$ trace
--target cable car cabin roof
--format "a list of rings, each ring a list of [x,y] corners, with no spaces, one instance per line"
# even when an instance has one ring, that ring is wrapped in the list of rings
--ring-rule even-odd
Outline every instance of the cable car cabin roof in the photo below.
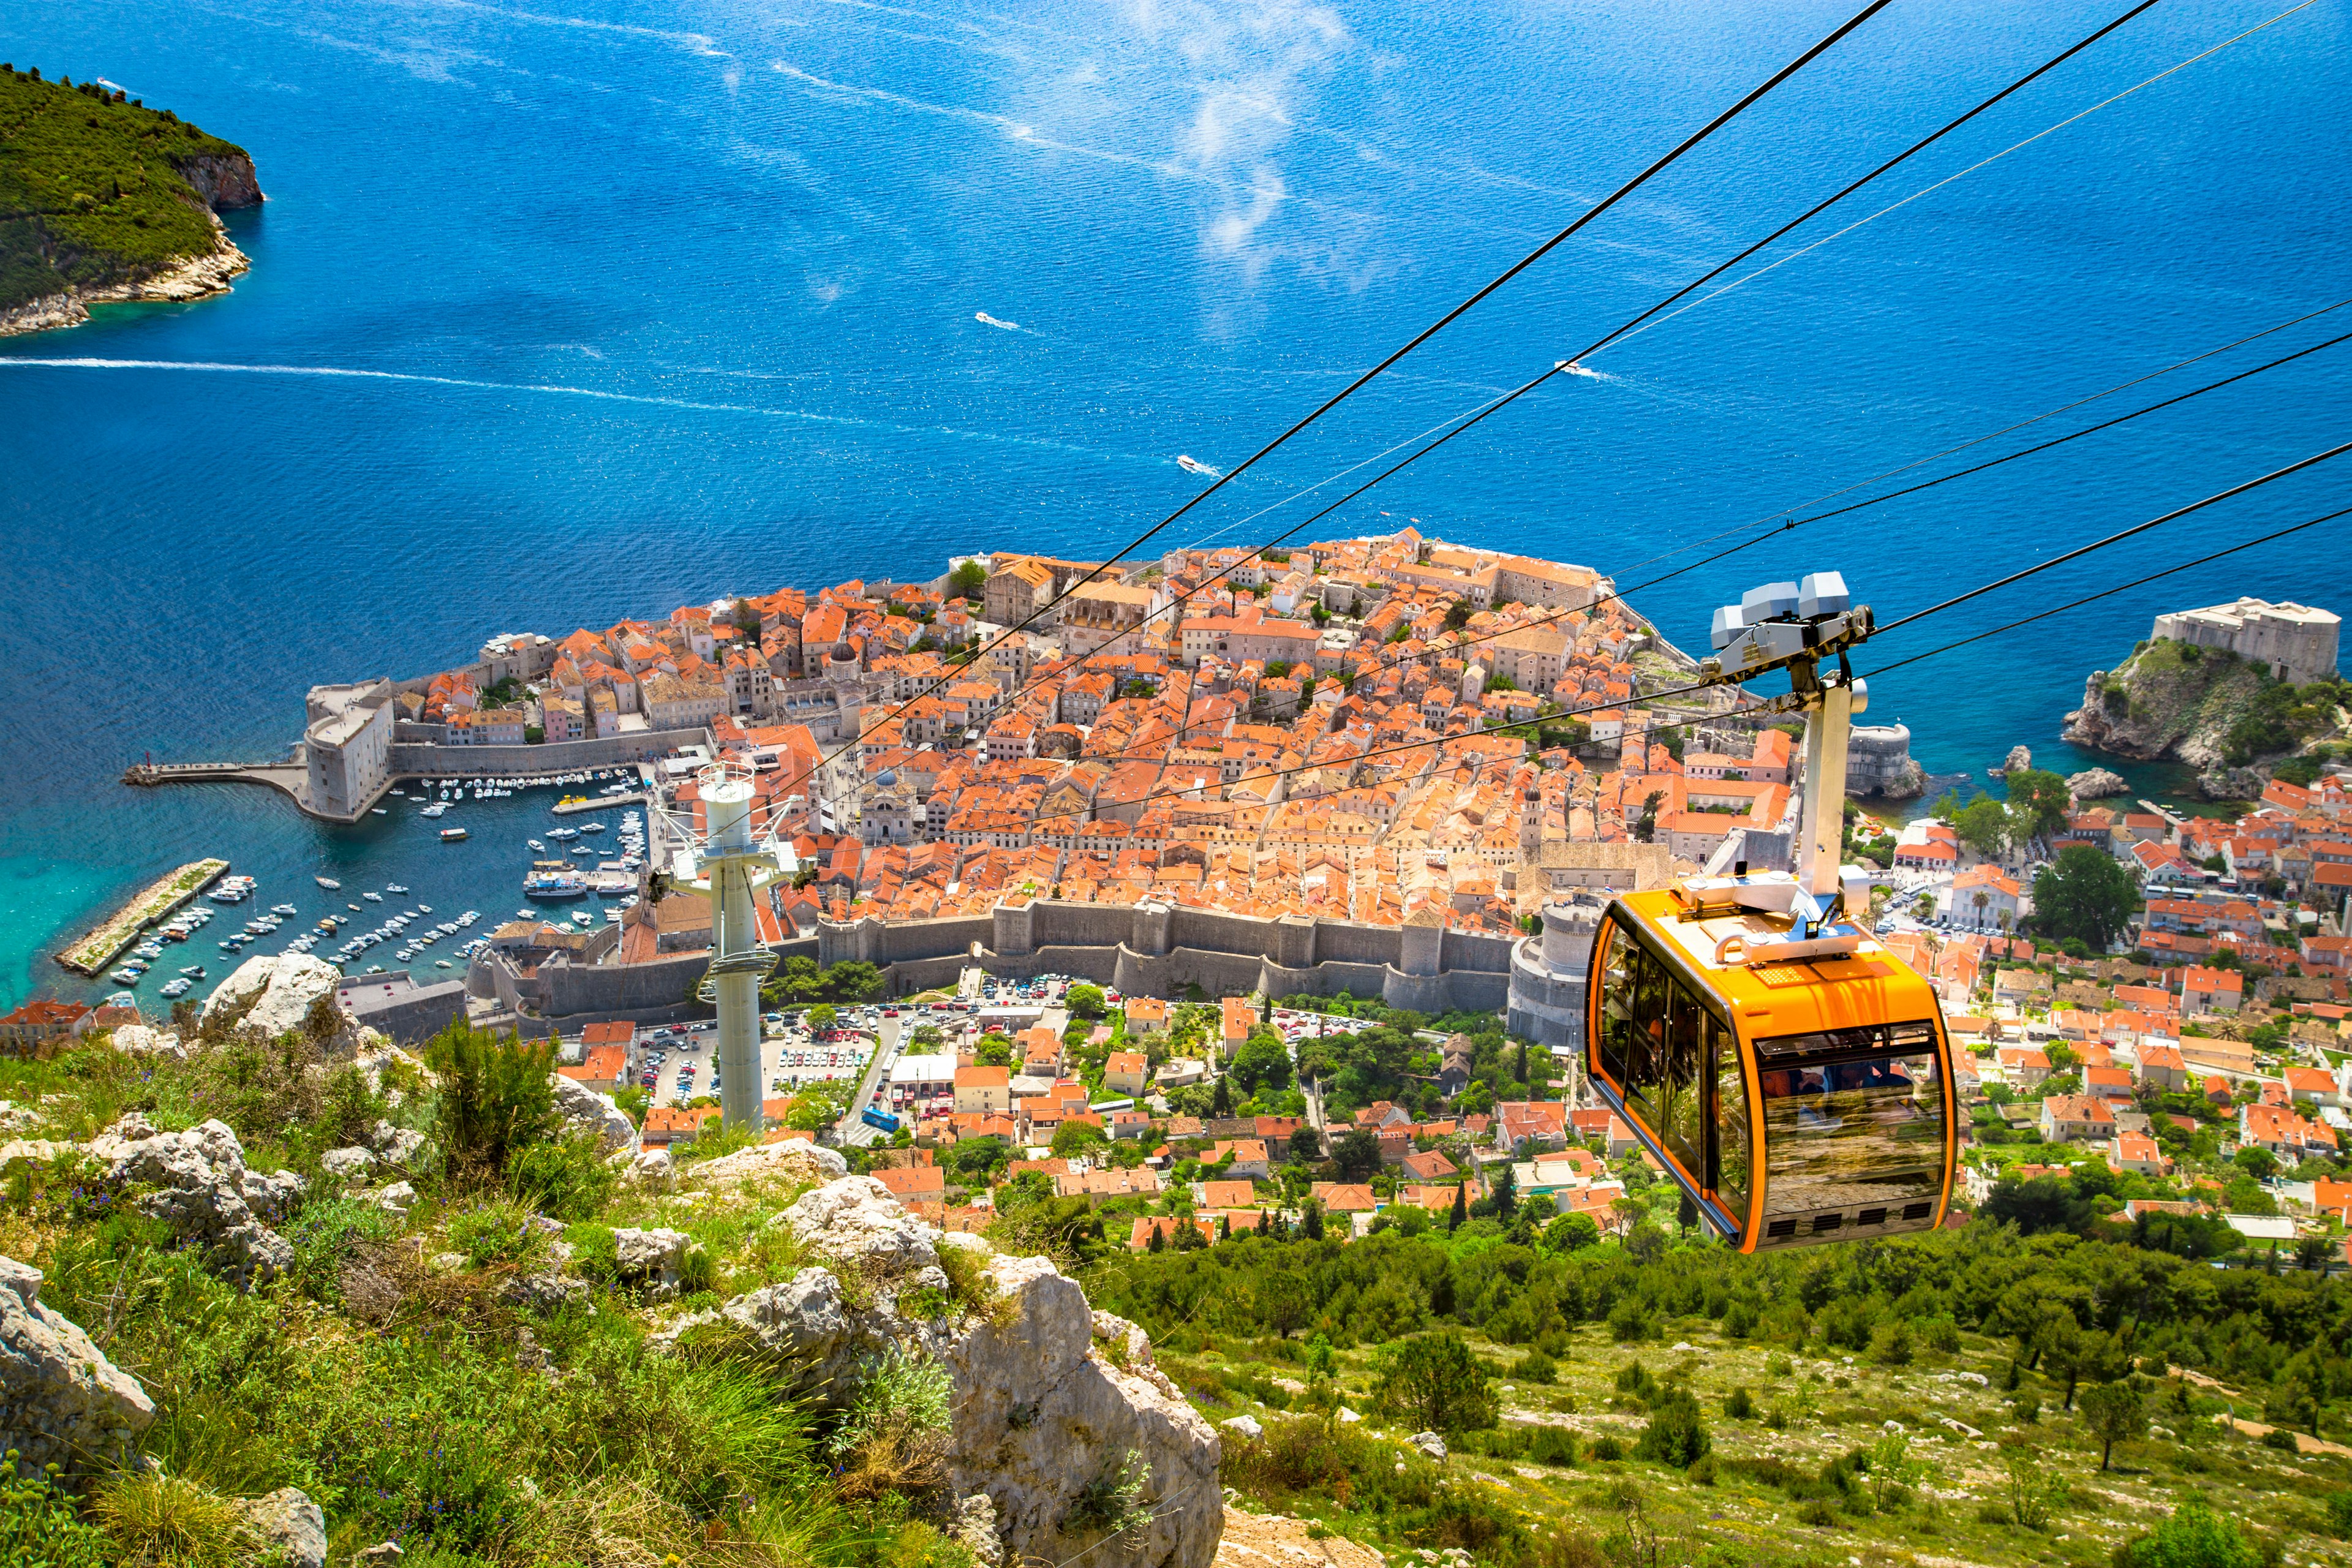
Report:
[[[1938,1016],[1936,996],[1927,981],[1881,945],[1866,937],[1855,953],[1765,963],[1717,963],[1715,955],[1724,936],[1777,935],[1788,930],[1789,919],[1751,910],[1707,913],[1698,920],[1686,919],[1688,907],[1672,888],[1617,896],[1617,906],[1634,916],[1647,943],[1700,993],[1713,996],[1748,1040],[1810,1035]]]

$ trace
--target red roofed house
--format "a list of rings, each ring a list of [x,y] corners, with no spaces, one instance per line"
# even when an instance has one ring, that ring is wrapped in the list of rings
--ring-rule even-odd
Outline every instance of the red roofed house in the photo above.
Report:
[[[2087,1067],[2083,1070],[2086,1093],[2109,1100],[2130,1100],[2134,1095],[2132,1079],[2129,1070],[2114,1067]]]
[[[2193,966],[2184,973],[2183,1010],[2187,1014],[2208,1013],[2237,1013],[2243,1000],[2243,977],[2235,971]]]
[[[2240,1142],[2263,1148],[2286,1162],[2297,1162],[2309,1155],[2334,1156],[2338,1144],[2334,1131],[2323,1123],[2305,1119],[2289,1109],[2251,1103],[2240,1108]]]
[[[1136,1051],[1110,1052],[1106,1060],[1102,1080],[1106,1092],[1133,1097],[1141,1095],[1147,1087],[1148,1059],[1146,1053]]]
[[[1215,1209],[1254,1208],[1258,1201],[1255,1184],[1251,1180],[1208,1180],[1193,1184],[1195,1203],[1199,1207]]]
[[[1458,1174],[1457,1168],[1443,1152],[1433,1150],[1406,1154],[1401,1163],[1405,1174],[1418,1182],[1433,1182]]]
[[[1227,996],[1221,1000],[1223,1056],[1230,1061],[1259,1021],[1257,1014],[1246,997]]]
[[[2090,1095],[2054,1095],[2042,1101],[2041,1129],[2045,1142],[2059,1142],[2107,1139],[2116,1132],[2115,1116],[2105,1100]]]
[[[877,1169],[869,1173],[903,1204],[926,1203],[945,1203],[945,1171],[936,1164]]]
[[[2138,1074],[2141,1079],[2165,1090],[2175,1091],[2185,1089],[2189,1081],[2186,1063],[2177,1047],[2144,1045],[2138,1048]]]
[[[1199,1157],[1203,1166],[1214,1166],[1231,1154],[1232,1162],[1224,1173],[1231,1179],[1266,1179],[1270,1171],[1267,1149],[1264,1141],[1253,1139],[1218,1140]]]
[[[608,1094],[615,1092],[626,1079],[628,1069],[626,1047],[616,1045],[598,1045],[586,1049],[581,1065],[562,1067],[557,1069],[561,1075],[596,1093]]]
[[[1311,1184],[1310,1194],[1328,1212],[1344,1214],[1364,1213],[1375,1210],[1379,1205],[1369,1184],[1318,1182]]]
[[[2343,1100],[2335,1078],[2325,1069],[2311,1068],[2287,1068],[2284,1073],[2284,1086],[2294,1100],[2307,1101],[2322,1107],[2341,1105]]]
[[[36,998],[0,1016],[0,1046],[13,1054],[34,1054],[42,1047],[51,1047],[72,1033],[75,1025],[90,1010],[86,1005]]]
[[[2045,1053],[2037,1047],[2002,1047],[1998,1049],[1997,1058],[2010,1085],[2015,1089],[2029,1090],[2038,1087],[2051,1075],[2051,1065]]]
[[[1496,1106],[1499,1147],[1516,1152],[1523,1140],[1532,1140],[1538,1148],[1553,1149],[1563,1147],[1568,1140],[1568,1108],[1566,1101],[1503,1101]]]
[[[2164,1155],[2154,1139],[2146,1133],[2125,1131],[2117,1135],[2113,1162],[2117,1170],[2160,1176],[2169,1173],[2171,1161]]]
[[[1009,1069],[1003,1067],[969,1066],[956,1068],[954,1076],[954,1108],[958,1113],[979,1114],[1009,1112],[1010,1107]]]

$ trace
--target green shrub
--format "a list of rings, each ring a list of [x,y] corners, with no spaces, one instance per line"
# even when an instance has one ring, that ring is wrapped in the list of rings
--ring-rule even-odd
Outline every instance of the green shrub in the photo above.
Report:
[[[460,1215],[450,1222],[448,1232],[451,1248],[464,1255],[470,1265],[478,1268],[506,1262],[521,1262],[543,1251],[546,1234],[530,1211],[509,1202],[493,1200]]]
[[[583,1278],[595,1282],[608,1285],[618,1283],[617,1242],[612,1227],[595,1224],[575,1224],[567,1227],[563,1237],[572,1248],[572,1268]]]
[[[1681,1468],[1689,1467],[1709,1452],[1712,1441],[1702,1422],[1696,1400],[1685,1388],[1670,1385],[1662,1388],[1651,1401],[1650,1418],[1636,1445],[1635,1457]]]
[[[1620,1343],[1638,1342],[1652,1337],[1653,1327],[1650,1316],[1638,1300],[1629,1296],[1620,1300],[1608,1314],[1607,1322],[1613,1342]]]
[[[1576,1441],[1574,1433],[1570,1429],[1539,1425],[1529,1431],[1527,1453],[1528,1458],[1537,1463],[1566,1468],[1573,1466],[1576,1458]]]
[[[1060,1526],[1062,1532],[1076,1535],[1097,1534],[1114,1538],[1127,1535],[1150,1523],[1153,1514],[1144,1497],[1150,1469],[1132,1448],[1116,1458],[1106,1460],[1094,1478],[1082,1488],[1066,1510]]]
[[[1721,1331],[1726,1338],[1745,1339],[1755,1333],[1758,1319],[1754,1306],[1745,1300],[1734,1299],[1727,1306],[1721,1321]]]
[[[555,1218],[574,1222],[593,1219],[611,1199],[618,1184],[618,1173],[605,1162],[598,1135],[585,1131],[569,1136],[526,1143],[510,1156],[506,1168],[507,1187],[518,1199]]]
[[[1612,1435],[1604,1435],[1593,1440],[1589,1450],[1590,1458],[1597,1462],[1614,1462],[1624,1458],[1623,1444]]]
[[[1516,1370],[1515,1375],[1524,1382],[1539,1384],[1556,1384],[1558,1373],[1557,1364],[1551,1357],[1539,1349],[1534,1349],[1522,1358]]]
[[[1922,1327],[1921,1337],[1930,1351],[1941,1354],[1955,1354],[1962,1348],[1958,1328],[1951,1317],[1939,1317],[1928,1320]]]
[[[1695,1484],[1710,1487],[1716,1484],[1717,1478],[1717,1461],[1711,1453],[1703,1455],[1686,1468],[1685,1478]]]
[[[1806,1500],[1799,1507],[1798,1519],[1804,1524],[1821,1527],[1833,1526],[1837,1520],[1837,1513],[1834,1506],[1828,1499],[1816,1497]]]
[[[341,1279],[343,1268],[365,1245],[387,1245],[401,1234],[401,1221],[373,1203],[346,1197],[320,1199],[304,1205],[298,1221],[285,1229],[284,1236],[295,1252],[295,1262],[289,1275],[296,1287],[313,1300],[330,1305],[341,1300]]]
[[[476,1030],[460,1019],[425,1045],[425,1059],[440,1079],[436,1112],[436,1133],[451,1170],[495,1176],[504,1173],[509,1159],[523,1147],[551,1136],[556,1123],[551,1079],[554,1052],[553,1041],[526,1042],[517,1037]]]
[[[1724,1410],[1727,1416],[1733,1419],[1748,1419],[1753,1413],[1754,1407],[1752,1398],[1748,1391],[1743,1384],[1733,1388],[1726,1396],[1724,1402]]]
[[[2213,1511],[2204,1499],[2191,1495],[2151,1531],[2123,1543],[2114,1553],[2115,1568],[2262,1568],[2265,1555],[2245,1539],[2232,1521]]]
[[[2263,1434],[2260,1441],[2263,1447],[2293,1454],[2299,1452],[2300,1447],[2296,1433],[2281,1428],[2274,1428]]]
[[[1455,1332],[1420,1334],[1383,1348],[1374,1356],[1373,1402],[1385,1415],[1401,1422],[1445,1434],[1496,1426],[1499,1413],[1485,1371],[1465,1340]]]
[[[704,1247],[695,1246],[688,1248],[680,1259],[677,1268],[677,1289],[682,1298],[716,1290],[719,1277],[717,1261]]]
[[[105,1531],[79,1520],[71,1498],[56,1483],[59,1467],[50,1465],[41,1476],[26,1478],[18,1475],[19,1450],[6,1449],[5,1466],[0,1466],[0,1563],[26,1564],[33,1568],[112,1568],[117,1557]]]
[[[2330,1531],[2340,1539],[2352,1539],[2352,1489],[2341,1489],[2329,1494],[2326,1500]]]

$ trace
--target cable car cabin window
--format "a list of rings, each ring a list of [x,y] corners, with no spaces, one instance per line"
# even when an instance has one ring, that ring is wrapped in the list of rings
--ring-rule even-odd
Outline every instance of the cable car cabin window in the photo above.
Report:
[[[1941,1195],[1945,1135],[1943,1097],[1931,1026],[1924,1023],[1758,1041],[1763,1106],[1766,1176],[1765,1212],[1771,1215],[1884,1205],[1893,1208]],[[1903,1049],[1916,1041],[1928,1049]]]
[[[1727,1030],[1654,955],[1613,927],[1605,956],[1601,1065],[1618,1084],[1633,1116],[1659,1137],[1672,1155],[1700,1183],[1711,1184],[1707,1135],[1709,1114],[1704,1095],[1715,1074],[1716,1052],[1737,1056]]]
[[[1717,1096],[1717,1142],[1714,1171],[1710,1184],[1731,1215],[1744,1225],[1748,1205],[1750,1164],[1749,1121],[1743,1060],[1730,1031],[1710,1013],[1704,1016],[1707,1037],[1707,1057],[1715,1080]]]

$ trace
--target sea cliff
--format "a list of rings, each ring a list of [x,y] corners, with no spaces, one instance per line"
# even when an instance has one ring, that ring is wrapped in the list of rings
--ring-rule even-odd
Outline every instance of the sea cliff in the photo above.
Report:
[[[2199,769],[2200,789],[2212,799],[2258,796],[2268,778],[2283,771],[2290,777],[2336,750],[2352,721],[2346,711],[2347,688],[2339,679],[2296,686],[2275,680],[2262,668],[2223,651],[2159,637],[2139,643],[2131,657],[2112,670],[2095,670],[2086,680],[2082,706],[2067,715],[2062,734],[2070,743],[2141,762],[2176,761]]]
[[[243,149],[111,89],[0,65],[0,335],[14,335],[79,324],[92,303],[128,300],[186,300],[225,291],[250,262],[228,238],[216,213],[264,201],[251,158]]]

